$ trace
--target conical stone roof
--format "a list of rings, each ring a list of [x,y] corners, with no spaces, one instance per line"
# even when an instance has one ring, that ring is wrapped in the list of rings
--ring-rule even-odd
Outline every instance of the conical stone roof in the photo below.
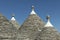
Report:
[[[9,22],[9,20],[7,20],[7,18],[1,14],[0,14],[0,39],[3,40],[3,39],[11,39],[11,40],[14,39],[16,36],[17,31],[16,28],[11,24],[11,22]],[[12,38],[12,39],[11,38]]]
[[[60,35],[58,31],[56,31],[56,29],[52,27],[47,27],[43,28],[41,32],[40,32],[36,38],[36,40],[60,40]]]
[[[15,27],[16,27],[17,31],[20,27],[20,26],[16,20],[14,16],[14,15],[13,13],[11,20],[10,21],[14,26]]]
[[[36,38],[36,40],[60,40],[60,35],[58,31],[52,26],[47,22],[49,25],[46,24],[42,30],[41,31]],[[48,19],[49,20],[49,16]],[[49,22],[50,22],[51,21],[49,21]]]
[[[29,39],[29,37],[32,37],[34,35],[34,33],[36,33],[38,31],[39,31],[38,28],[42,29],[44,25],[44,22],[41,20],[41,18],[36,14],[35,11],[32,9],[32,11],[26,20],[24,22],[20,28],[19,31],[20,31],[20,36],[21,38],[26,38],[26,39]],[[33,8],[33,7],[32,7]]]

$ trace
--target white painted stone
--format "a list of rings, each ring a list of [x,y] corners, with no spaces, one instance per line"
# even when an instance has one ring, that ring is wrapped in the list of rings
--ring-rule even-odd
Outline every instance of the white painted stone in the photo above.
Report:
[[[44,27],[53,27],[53,26],[50,21],[49,19],[48,21]]]
[[[32,6],[32,9],[31,14],[36,14],[34,10],[34,6]]]
[[[13,16],[11,19],[11,20],[15,21],[16,20]]]
[[[35,11],[32,10],[31,14],[36,14]]]

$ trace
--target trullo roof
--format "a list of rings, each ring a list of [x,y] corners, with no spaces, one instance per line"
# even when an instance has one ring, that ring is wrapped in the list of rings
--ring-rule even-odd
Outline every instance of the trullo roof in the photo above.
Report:
[[[20,26],[16,20],[14,16],[14,15],[13,13],[11,20],[10,21],[14,26],[14,28],[15,26],[17,30],[18,28],[19,30]]]
[[[38,37],[37,35],[36,40],[60,40],[60,34],[52,25],[51,26],[49,22],[49,24],[47,23],[41,31],[42,32],[38,33]],[[47,19],[50,20],[50,19],[49,15]],[[48,24],[48,25],[47,26],[47,24]]]
[[[34,8],[34,6],[32,6],[32,11],[28,17],[24,22],[19,30],[21,35],[21,37],[27,38],[30,39],[28,37],[31,37],[30,40],[36,33],[38,30],[39,32],[38,28],[42,29],[44,25],[44,23],[39,16],[35,13]]]
[[[13,38],[17,37],[16,36],[17,31],[15,27],[11,24],[11,21],[10,23],[8,19],[7,21],[7,18],[1,14],[0,15],[0,38],[3,38],[0,40],[5,39],[9,38],[7,39]]]

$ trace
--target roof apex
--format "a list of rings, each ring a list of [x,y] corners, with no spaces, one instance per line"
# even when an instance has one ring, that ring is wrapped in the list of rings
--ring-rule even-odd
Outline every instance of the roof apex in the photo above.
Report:
[[[16,19],[13,17],[16,15],[12,14],[12,16],[11,20],[15,21]]]
[[[32,9],[31,14],[36,14],[34,10],[34,6],[32,4]]]
[[[53,27],[53,26],[50,21],[50,16],[48,14],[47,19],[48,20],[45,26],[46,27]]]

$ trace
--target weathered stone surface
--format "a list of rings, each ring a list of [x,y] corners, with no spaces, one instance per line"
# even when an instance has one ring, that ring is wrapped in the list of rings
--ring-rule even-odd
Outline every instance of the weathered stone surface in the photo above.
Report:
[[[60,33],[53,27],[44,27],[45,24],[37,14],[30,14],[29,16],[24,22],[19,29],[20,30],[17,30],[18,26],[17,22],[15,21],[10,21],[5,18],[7,17],[4,17],[4,16],[0,14],[0,40],[60,40]]]
[[[36,38],[36,40],[60,40],[60,35],[58,31],[56,31],[56,29],[52,27],[47,27],[43,28],[41,32],[40,32]]]
[[[17,30],[21,27],[20,26],[16,20],[15,21],[11,20],[10,21]]]
[[[12,14],[12,17],[10,21],[17,30],[21,27],[20,26],[17,21],[16,22],[15,16],[16,15]]]
[[[7,39],[11,40],[16,38],[16,35],[17,31],[15,27],[10,23],[12,22],[8,22],[10,21],[5,18],[7,17],[4,17],[1,13],[0,15],[0,39],[2,40],[6,40],[4,39],[9,40]]]
[[[42,27],[43,29],[44,23],[41,19],[37,14],[31,14],[33,15],[29,15],[29,17],[25,20],[23,24],[20,28],[19,30],[20,32],[20,38],[24,39],[22,38],[27,39],[32,39],[33,36],[34,38],[36,33],[37,33],[39,27],[41,31]]]

